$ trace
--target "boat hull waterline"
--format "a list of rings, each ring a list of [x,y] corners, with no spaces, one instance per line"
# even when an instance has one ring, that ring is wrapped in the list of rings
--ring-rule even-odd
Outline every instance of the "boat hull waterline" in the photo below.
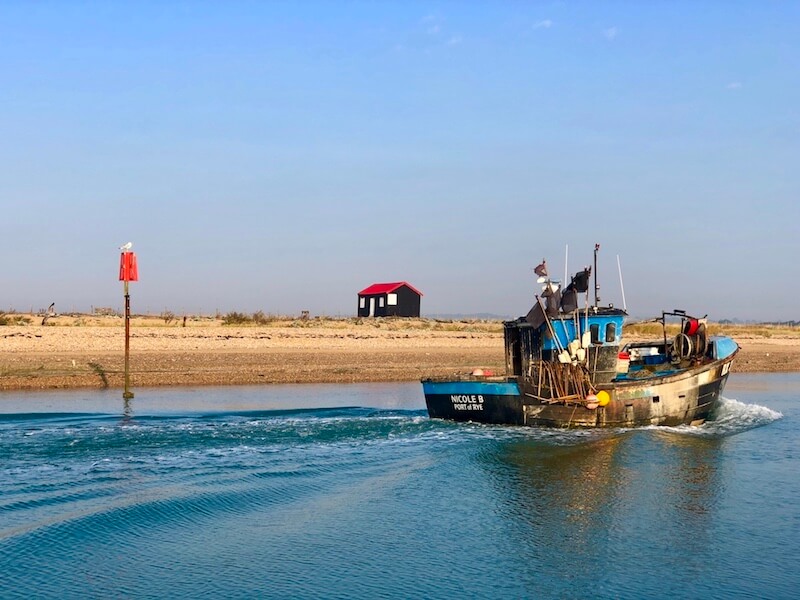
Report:
[[[665,377],[658,385],[628,381],[599,387],[610,395],[610,400],[606,406],[589,407],[580,404],[570,405],[537,401],[531,397],[530,385],[513,377],[495,378],[485,381],[474,379],[422,380],[429,417],[456,421],[546,427],[632,427],[653,425],[674,426],[684,424],[699,425],[709,418],[717,406],[727,380],[733,356],[714,365]]]

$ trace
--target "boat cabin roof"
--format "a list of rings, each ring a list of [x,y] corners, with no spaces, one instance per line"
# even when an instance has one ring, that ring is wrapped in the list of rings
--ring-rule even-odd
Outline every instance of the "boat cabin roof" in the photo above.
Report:
[[[570,313],[560,313],[555,317],[549,317],[534,329],[541,335],[541,347],[545,350],[557,350],[565,348],[572,340],[580,340],[584,333],[590,333],[592,346],[620,346],[622,338],[622,327],[627,316],[626,311],[610,307],[598,307],[587,310],[577,310]],[[506,326],[525,328],[535,328],[525,317],[521,317],[515,321],[507,322]]]

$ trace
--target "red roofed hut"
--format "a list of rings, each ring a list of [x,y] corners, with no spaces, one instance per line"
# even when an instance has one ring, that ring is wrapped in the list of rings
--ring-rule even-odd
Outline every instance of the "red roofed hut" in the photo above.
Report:
[[[376,283],[371,285],[358,293],[358,317],[382,317],[386,316],[419,317],[422,293],[406,282],[395,282],[393,283]]]

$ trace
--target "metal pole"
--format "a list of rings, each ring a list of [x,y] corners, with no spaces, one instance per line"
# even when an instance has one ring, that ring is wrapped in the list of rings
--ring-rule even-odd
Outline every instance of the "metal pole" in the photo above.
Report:
[[[627,312],[627,308],[624,291],[624,287],[622,275],[619,255],[617,255],[618,270],[619,274],[620,284],[622,296],[623,305],[623,309]]]
[[[130,349],[129,345],[130,331],[130,305],[129,284],[127,280],[124,283],[125,309],[125,347],[124,370],[124,387],[123,398],[127,400],[133,398],[134,394],[130,390],[129,355]]]
[[[600,299],[598,294],[600,286],[599,286],[597,274],[597,255],[599,248],[599,244],[596,243],[594,253],[594,270],[595,292],[594,304],[597,308]]]

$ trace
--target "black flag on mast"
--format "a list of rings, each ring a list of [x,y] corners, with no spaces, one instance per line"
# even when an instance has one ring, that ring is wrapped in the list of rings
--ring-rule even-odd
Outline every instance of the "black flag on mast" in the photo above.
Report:
[[[581,271],[579,272],[573,277],[570,285],[573,286],[578,293],[584,293],[588,291],[589,287],[589,280],[591,273],[591,267],[586,267]]]
[[[565,289],[561,298],[561,308],[563,312],[568,313],[578,309],[578,294],[587,292],[589,288],[589,279],[591,272],[591,267],[585,267],[584,269],[573,276],[570,284]]]

